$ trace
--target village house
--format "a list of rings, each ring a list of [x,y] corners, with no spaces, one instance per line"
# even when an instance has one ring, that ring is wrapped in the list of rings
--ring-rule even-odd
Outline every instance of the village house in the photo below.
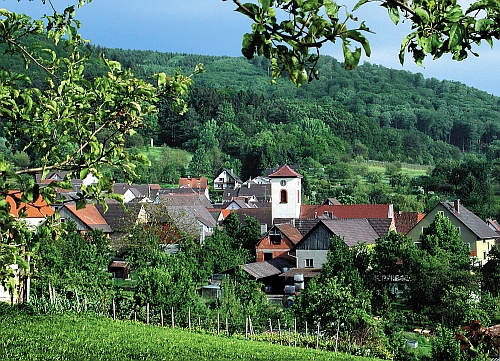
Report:
[[[179,189],[190,189],[194,193],[198,194],[203,195],[208,199],[210,199],[209,194],[208,178],[201,177],[188,177],[186,178],[180,178],[178,185]]]
[[[95,230],[101,230],[105,234],[111,234],[112,229],[98,210],[93,204],[87,204],[85,208],[77,209],[76,204],[65,204],[58,208],[59,216],[59,222],[63,223],[71,220],[75,222],[78,231],[83,234],[84,233]]]
[[[294,259],[289,253],[295,245],[299,242],[303,235],[291,224],[279,224],[273,226],[257,244],[256,247],[256,261],[259,262],[266,261],[280,257],[291,259]]]
[[[224,169],[219,175],[215,177],[213,182],[215,190],[236,189],[240,187],[243,182],[241,180],[234,172],[232,169]]]
[[[381,236],[374,228],[368,219],[321,219],[294,247],[296,262],[296,268],[321,268],[323,264],[327,261],[327,255],[330,245],[330,239],[334,236],[340,236],[349,247],[355,246],[361,243],[370,244],[375,244],[376,239]],[[385,235],[388,235],[389,229],[387,229]]]
[[[415,226],[406,234],[418,243],[421,232],[433,222],[438,213],[448,218],[458,231],[462,240],[469,248],[471,257],[477,265],[484,265],[488,260],[488,254],[492,246],[495,244],[498,234],[476,215],[460,204],[458,199],[453,202],[440,202]]]

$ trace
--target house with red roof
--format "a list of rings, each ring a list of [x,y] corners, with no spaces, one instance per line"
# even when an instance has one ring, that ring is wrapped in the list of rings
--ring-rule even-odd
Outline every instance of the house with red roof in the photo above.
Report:
[[[106,221],[94,204],[87,204],[85,208],[79,209],[73,204],[66,204],[59,208],[60,222],[66,222],[70,219],[76,223],[77,230],[83,233],[94,230],[101,230],[104,234],[109,234],[113,231],[110,226]]]
[[[54,211],[40,195],[35,202],[26,202],[22,201],[23,193],[22,191],[17,191],[13,190],[8,193],[6,200],[10,207],[10,214],[16,218],[21,218],[29,225],[34,228],[44,222],[47,217],[53,215]]]
[[[198,194],[205,195],[206,198],[209,199],[208,182],[208,178],[202,177],[189,177],[185,178],[181,178],[179,179],[179,183],[178,185],[180,189],[184,188],[185,189],[189,189]]]
[[[294,259],[289,253],[292,248],[299,242],[302,237],[302,235],[293,225],[288,223],[289,224],[282,224],[274,225],[264,236],[258,243],[256,246],[256,262],[266,261],[280,257],[284,257],[290,259]]]

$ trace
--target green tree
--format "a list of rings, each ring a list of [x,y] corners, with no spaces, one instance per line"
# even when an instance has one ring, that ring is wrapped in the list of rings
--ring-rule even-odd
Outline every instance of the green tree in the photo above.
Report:
[[[84,206],[89,198],[103,201],[105,197],[112,197],[111,180],[104,168],[107,164],[119,168],[128,179],[134,178],[134,162],[148,162],[143,156],[129,153],[124,148],[125,137],[134,135],[145,123],[145,116],[156,112],[154,104],[160,97],[169,98],[178,111],[186,111],[186,104],[182,97],[192,82],[191,78],[176,72],[171,78],[164,73],[158,73],[150,83],[135,77],[130,70],[124,70],[120,63],[101,57],[102,66],[107,71],[91,80],[85,77],[85,67],[91,60],[91,54],[84,50],[85,41],[77,31],[81,24],[75,18],[75,6],[69,6],[60,13],[53,7],[53,14],[43,20],[33,20],[27,16],[0,9],[0,42],[4,47],[6,56],[23,61],[26,69],[19,72],[6,68],[0,70],[0,114],[2,118],[3,134],[9,145],[22,140],[25,153],[36,155],[37,161],[33,166],[19,169],[4,160],[0,163],[0,217],[3,221],[0,225],[0,269],[4,269],[14,261],[24,268],[26,264],[19,261],[27,256],[27,233],[13,232],[18,221],[10,214],[6,197],[12,189],[22,190],[22,196],[14,201],[29,203],[38,200],[41,195],[50,205],[56,201],[55,187],[70,188],[69,179],[74,178],[82,179],[90,172],[99,179],[98,183],[81,187],[75,200],[79,208]],[[64,181],[41,186],[35,184],[32,178],[27,180],[24,176],[42,172],[42,179],[50,171],[69,171]],[[44,73],[45,83],[33,82],[27,74],[34,66]],[[11,283],[11,275],[2,275],[2,282]],[[17,255],[13,258],[12,249],[17,249]],[[80,6],[89,1],[78,1]]]
[[[198,177],[209,176],[211,171],[211,166],[209,157],[207,151],[204,147],[199,147],[195,152],[188,166],[188,171],[190,176],[194,177]]]
[[[39,237],[38,251],[33,261],[36,265],[37,271],[32,278],[32,289],[39,295],[48,293],[48,284],[61,295],[78,293],[79,297],[91,300],[99,300],[106,299],[112,287],[111,274],[106,271],[111,258],[110,239],[100,231],[92,231],[82,235],[76,229],[76,224],[72,221],[64,223],[60,236],[55,238],[49,236],[51,231],[46,226],[39,231],[39,235],[45,233],[45,237]]]
[[[331,334],[335,332],[338,321],[345,323],[345,329],[349,331],[362,329],[368,326],[371,314],[370,293],[361,274],[366,274],[369,263],[369,255],[359,246],[350,249],[341,237],[335,236],[331,238],[327,261],[323,266],[320,275],[309,282],[306,288],[297,298],[293,307],[296,315],[303,321],[307,321],[311,324],[321,322],[322,328]]]
[[[355,25],[350,25],[357,21],[357,17],[332,0],[315,0],[304,3],[296,1],[257,1],[242,3],[238,0],[232,0],[237,7],[237,11],[253,20],[252,31],[243,36],[242,53],[250,60],[255,54],[262,55],[271,60],[271,69],[275,79],[285,73],[292,82],[299,85],[318,77],[317,65],[319,56],[319,49],[326,43],[340,41],[344,56],[344,68],[351,69],[357,67],[362,51],[369,57],[371,52],[369,43],[363,34],[370,31],[364,21]],[[390,18],[396,24],[405,20],[412,23],[411,33],[403,38],[399,55],[400,62],[403,63],[406,52],[412,53],[414,62],[421,65],[427,54],[436,59],[449,52],[454,60],[463,60],[470,54],[476,54],[472,49],[472,44],[478,44],[483,40],[491,45],[493,39],[499,39],[498,26],[498,16],[500,5],[492,2],[475,1],[464,9],[456,0],[446,0],[436,7],[434,3],[419,0],[407,2],[380,0],[381,5],[387,9]],[[355,5],[354,11],[370,1],[362,0]]]
[[[484,292],[489,292],[492,296],[497,297],[500,295],[500,250],[497,245],[494,245],[488,254],[489,259],[487,263],[483,265],[481,269],[482,277],[481,290]]]
[[[469,249],[463,242],[458,231],[447,217],[437,214],[433,223],[426,228],[420,236],[419,243],[420,248],[411,254],[409,277],[410,296],[409,301],[414,309],[426,313],[429,317],[450,327],[459,326],[461,322],[466,322],[470,314],[470,308],[463,307],[479,295],[479,282],[478,275],[473,270],[469,256]]]

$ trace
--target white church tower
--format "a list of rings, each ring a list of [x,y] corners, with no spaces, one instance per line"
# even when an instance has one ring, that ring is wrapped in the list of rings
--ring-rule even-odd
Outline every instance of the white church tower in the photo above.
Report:
[[[301,200],[301,180],[302,176],[293,170],[287,165],[285,165],[275,172],[269,175],[271,182],[272,219],[273,217],[273,223],[275,218],[300,218]]]

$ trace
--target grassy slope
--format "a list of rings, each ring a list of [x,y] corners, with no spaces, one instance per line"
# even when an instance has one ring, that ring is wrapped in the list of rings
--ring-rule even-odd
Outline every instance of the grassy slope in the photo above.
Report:
[[[328,360],[351,361],[368,361],[377,359],[360,357],[315,350],[275,345],[232,338],[195,333],[179,329],[163,328],[136,323],[128,323],[102,318],[91,318],[73,315],[37,316],[0,315],[0,360],[42,360],[46,361],[57,360],[94,360],[98,361],[125,360],[234,360],[238,359],[249,360]]]

